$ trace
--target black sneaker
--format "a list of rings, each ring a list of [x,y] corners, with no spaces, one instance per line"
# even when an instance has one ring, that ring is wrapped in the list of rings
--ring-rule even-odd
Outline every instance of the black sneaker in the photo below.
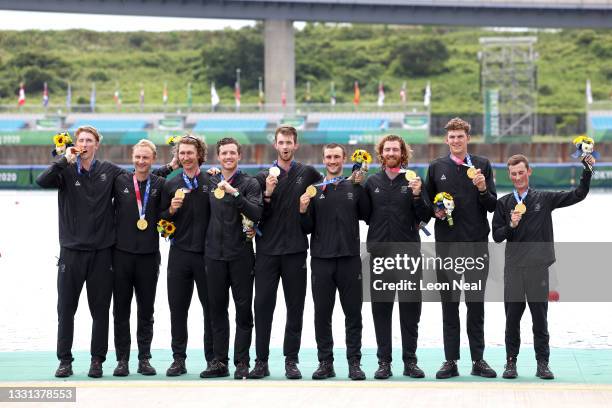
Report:
[[[471,375],[484,377],[487,378],[494,378],[497,376],[496,372],[492,369],[484,359],[482,359],[477,361],[473,361]]]
[[[319,366],[312,375],[312,380],[320,380],[334,377],[336,376],[333,365],[333,361],[320,361]]]
[[[441,367],[436,374],[436,379],[447,379],[452,377],[459,376],[459,374],[457,366],[456,361],[452,360],[448,360],[443,363]]]
[[[94,378],[99,378],[103,376],[102,363],[102,361],[97,358],[93,358],[91,361],[90,368],[88,374],[89,377]]]
[[[538,362],[537,360],[537,369],[536,376],[542,379],[550,380],[554,379],[554,375],[550,369],[549,366],[548,361],[543,360],[539,360]]]
[[[165,375],[171,377],[178,376],[188,373],[187,372],[185,364],[185,359],[176,357],[178,358],[174,358],[174,360],[170,367],[168,368]]]
[[[234,374],[234,379],[244,379],[248,378],[249,374],[249,367],[248,363],[244,362],[239,362],[236,364],[236,368]]]
[[[386,361],[379,361],[378,364],[379,366],[374,375],[375,380],[376,379],[387,379],[393,375],[391,369],[391,363]]]
[[[425,374],[421,368],[417,365],[416,361],[408,361],[404,363],[404,369],[403,374],[404,376],[408,376],[412,378],[424,378]]]
[[[143,360],[139,360],[138,368],[137,372],[143,375],[148,376],[156,375],[156,370],[150,364],[149,359],[141,359]]]
[[[114,376],[124,377],[129,375],[129,368],[128,361],[126,360],[119,360],[117,366],[114,370],[113,375]]]
[[[218,360],[214,359],[207,368],[207,369],[201,372],[200,375],[201,378],[211,378],[226,377],[230,375],[228,368],[226,364]]]
[[[358,358],[354,358],[350,360],[349,361],[349,378],[352,380],[365,380],[366,376],[363,370],[361,369],[360,365],[360,361]]]
[[[270,375],[269,369],[267,361],[256,360],[254,368],[249,372],[248,377],[250,379],[261,379]]]
[[[68,377],[73,375],[72,367],[71,362],[67,361],[61,361],[55,373],[55,377],[62,378]]]
[[[287,379],[301,379],[302,375],[298,367],[297,366],[297,362],[292,360],[286,360],[285,365],[285,369],[286,373],[285,375]]]
[[[503,378],[508,379],[513,379],[517,378],[518,375],[517,370],[517,361],[516,357],[509,357],[511,358],[507,358],[507,363],[506,361],[505,369],[502,375]]]

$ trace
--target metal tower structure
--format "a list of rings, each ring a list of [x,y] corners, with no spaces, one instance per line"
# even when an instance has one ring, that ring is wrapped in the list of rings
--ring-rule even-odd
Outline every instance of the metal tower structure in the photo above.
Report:
[[[486,141],[499,141],[504,139],[515,138],[530,139],[536,132],[537,84],[537,72],[536,63],[537,55],[534,49],[537,37],[482,37],[480,41],[481,49],[479,56],[480,63],[481,89],[484,105],[484,133]]]

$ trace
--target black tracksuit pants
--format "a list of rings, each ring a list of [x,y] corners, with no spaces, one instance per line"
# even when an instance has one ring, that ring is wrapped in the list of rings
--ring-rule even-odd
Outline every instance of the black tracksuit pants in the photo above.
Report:
[[[395,283],[407,280],[416,283],[416,291],[403,291],[387,290],[375,292],[371,285],[371,305],[377,344],[377,357],[379,361],[392,362],[392,320],[394,304],[397,300],[399,309],[400,329],[402,344],[402,359],[404,363],[411,361],[417,362],[418,329],[422,308],[422,295],[418,283],[422,278],[422,268],[414,274],[392,269],[385,270],[384,274],[378,275],[373,273],[373,258],[383,255],[370,254],[370,282],[379,279],[386,283]]]
[[[113,286],[112,255],[112,248],[90,251],[84,251],[74,250],[62,247],[58,264],[58,277],[57,281],[58,297],[57,309],[58,313],[58,329],[57,356],[59,360],[70,362],[74,360],[71,351],[73,341],[74,327],[74,318],[78,305],[80,294],[85,282],[86,284],[88,304],[93,321],[92,325],[91,356],[104,362],[108,349],[109,311]]]
[[[467,332],[472,362],[483,359],[485,346],[484,331],[484,297],[489,267],[488,248],[486,242],[473,242],[471,243],[459,243],[454,245],[449,243],[441,243],[447,246],[444,251],[437,251],[437,256],[443,258],[450,256],[454,258],[459,257],[471,257],[475,258],[482,257],[484,267],[480,270],[473,269],[464,273],[458,273],[454,270],[437,269],[437,278],[439,283],[446,283],[450,284],[450,289],[441,291],[441,300],[443,320],[443,336],[445,360],[460,360],[460,339],[461,333],[459,311],[461,289],[453,289],[453,281],[461,281],[463,276],[463,283],[474,283],[481,282],[482,291],[465,291],[465,302],[467,309]]]
[[[197,288],[199,299],[203,310],[204,322],[204,352],[206,360],[210,362],[213,358],[213,340],[211,324],[209,313],[207,287],[204,254],[200,253],[185,251],[172,245],[169,254],[167,277],[167,286],[171,320],[171,345],[174,358],[186,358],[186,352],[188,337],[187,323],[188,313],[193,293],[194,281]]]
[[[317,345],[319,361],[333,361],[333,351],[332,318],[335,302],[336,288],[339,292],[340,302],[345,315],[346,347],[347,359],[361,359],[362,319],[361,313],[362,299],[361,261],[359,255],[334,258],[311,258],[311,285],[314,304],[314,312],[315,334]]]
[[[548,268],[506,268],[504,276],[506,301],[505,305],[506,321],[505,340],[507,357],[518,357],[520,347],[520,322],[526,307],[525,296],[531,313],[536,360],[548,361],[550,356],[548,324],[547,320],[549,280]]]
[[[254,254],[250,250],[239,258],[231,261],[214,260],[206,257],[206,267],[210,313],[213,331],[213,346],[215,359],[225,363],[229,360],[228,355],[230,332],[228,313],[229,299],[229,291],[231,287],[235,308],[236,332],[234,346],[234,363],[243,362],[248,363],[250,359],[249,352],[252,338],[253,322],[252,304],[253,294],[253,276]]]
[[[283,289],[287,313],[283,349],[283,353],[287,360],[298,361],[303,323],[303,315],[307,284],[306,251],[297,253],[282,255],[271,255],[257,254],[255,264],[255,296],[254,305],[255,313],[256,347],[257,361],[268,361],[270,340],[273,316],[275,307],[279,280],[282,279]]]
[[[115,249],[113,253],[113,269],[114,275],[113,298],[114,336],[117,361],[130,359],[131,336],[130,331],[130,320],[132,297],[135,292],[137,307],[137,329],[136,336],[138,347],[138,360],[151,359],[151,344],[153,336],[154,312],[154,305],[159,272],[160,257],[159,253],[143,254],[135,254]]]

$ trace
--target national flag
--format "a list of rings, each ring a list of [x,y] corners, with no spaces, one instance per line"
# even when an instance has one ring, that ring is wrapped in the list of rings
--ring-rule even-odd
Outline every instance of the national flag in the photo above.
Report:
[[[330,89],[330,105],[334,106],[336,103],[336,96],[334,82],[331,82]]]
[[[404,81],[400,90],[400,97],[401,103],[405,104],[407,100],[407,94],[406,81]]]
[[[384,104],[385,95],[383,82],[381,80],[379,83],[378,92],[378,96],[377,105],[381,108]]]
[[[118,86],[117,86],[113,96],[114,101],[118,108],[120,108],[122,103],[120,90],[119,90]]]
[[[214,82],[211,82],[211,104],[214,108],[215,107],[220,103],[220,99],[218,94],[215,88]]]
[[[90,97],[90,104],[91,112],[95,112],[96,100],[96,88],[95,83],[92,82],[92,87]]]
[[[26,100],[24,84],[22,83],[20,83],[20,87],[18,97],[18,105],[21,106],[25,105]]]
[[[262,108],[264,104],[265,100],[265,96],[263,88],[262,77],[259,77],[258,90],[259,90],[258,97],[258,104],[260,108]]]
[[[142,112],[144,110],[145,96],[145,91],[141,84],[141,87],[139,95],[140,108]]]
[[[234,97],[235,95],[235,104],[237,108],[239,108],[241,104],[241,94],[240,85],[239,81],[236,81],[235,84]]]
[[[586,84],[586,101],[589,105],[593,103],[593,100],[592,91],[590,79],[587,79]]]
[[[429,106],[431,102],[431,89],[430,82],[428,81],[425,89],[424,98],[424,103],[423,101],[424,106]]]
[[[286,82],[284,81],[282,82],[281,95],[281,103],[283,107],[285,107],[287,103],[286,84]]]
[[[190,83],[188,83],[187,92],[187,105],[190,109],[192,106],[192,84]]]
[[[164,85],[162,99],[163,104],[166,105],[167,105],[168,101],[168,91],[167,84],[165,81]]]
[[[69,112],[71,108],[72,94],[71,87],[71,83],[69,82],[67,86],[66,102],[66,106],[68,110]]]
[[[44,82],[43,93],[43,106],[46,107],[48,106],[49,100],[48,87],[47,82]]]
[[[360,101],[360,91],[358,81],[355,81],[354,84],[354,96],[353,101],[355,105],[359,105]]]

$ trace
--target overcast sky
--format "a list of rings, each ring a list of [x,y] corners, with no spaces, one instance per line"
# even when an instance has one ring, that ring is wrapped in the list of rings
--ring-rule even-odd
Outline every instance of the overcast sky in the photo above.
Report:
[[[100,15],[83,14],[30,12],[0,10],[0,30],[26,30],[30,29],[51,30],[62,30],[78,28],[100,31],[167,31],[190,30],[219,30],[227,27],[236,28],[254,24],[254,20],[232,20],[210,19],[180,18]]]

